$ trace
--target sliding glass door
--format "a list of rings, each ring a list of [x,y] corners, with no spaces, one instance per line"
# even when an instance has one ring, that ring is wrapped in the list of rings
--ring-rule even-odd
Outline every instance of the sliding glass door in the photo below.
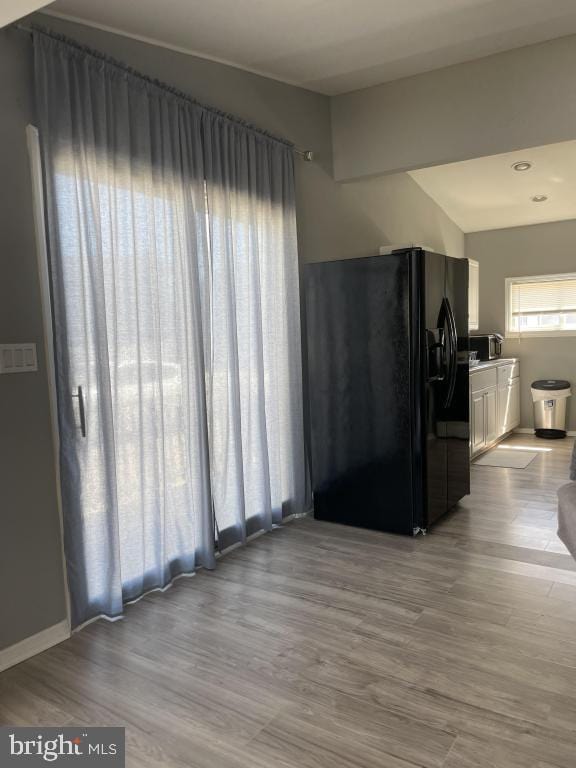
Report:
[[[118,616],[124,603],[201,565],[213,567],[215,541],[224,549],[304,508],[305,485],[298,282],[293,155],[289,145],[197,103],[90,51],[36,30],[34,36],[38,109],[45,184],[47,230],[53,304],[66,552],[74,626],[98,615]]]
[[[111,616],[122,613],[122,604],[150,589],[166,586],[174,575],[193,571],[198,564],[212,566],[214,535],[209,473],[204,358],[198,275],[189,251],[190,234],[205,241],[203,208],[202,186],[197,203],[192,203],[193,186],[181,184],[178,177],[154,184],[151,171],[140,168],[115,175],[107,162],[65,155],[53,157],[53,200],[59,255],[52,263],[64,499],[68,566],[74,577],[73,604],[74,624],[99,612]]]

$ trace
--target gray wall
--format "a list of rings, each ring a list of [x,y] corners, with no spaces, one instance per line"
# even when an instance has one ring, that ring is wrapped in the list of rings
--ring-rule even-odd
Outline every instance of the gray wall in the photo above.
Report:
[[[39,355],[39,372],[0,376],[0,603],[0,649],[65,619],[64,588],[47,381],[43,348],[43,331],[31,204],[31,186],[24,130],[32,115],[31,64],[22,35],[0,31],[0,92],[2,96],[2,110],[0,120],[0,343],[37,342]]]
[[[576,270],[576,220],[571,220],[530,226],[466,234],[466,256],[478,260],[480,267],[480,332],[505,331],[505,277],[571,272]],[[573,383],[576,396],[576,336],[559,337],[510,339],[504,342],[503,354],[508,357],[518,357],[521,362],[521,427],[533,427],[530,385],[533,380],[550,377],[568,379]],[[576,430],[576,403],[569,402],[569,430]]]
[[[576,138],[576,36],[570,36],[488,57],[334,97],[332,101],[335,171],[336,179],[350,179],[385,173],[409,170]]]
[[[424,245],[438,252],[460,258],[465,255],[465,245],[464,234],[460,229],[408,174],[402,173],[342,184],[342,195],[347,202],[349,210],[361,211],[368,230],[374,233],[379,244],[401,244],[410,243]],[[353,251],[353,244],[349,243],[349,249]]]

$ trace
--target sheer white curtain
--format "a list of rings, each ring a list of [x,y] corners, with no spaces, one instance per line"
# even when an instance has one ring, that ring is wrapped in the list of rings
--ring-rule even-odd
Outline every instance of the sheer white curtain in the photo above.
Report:
[[[189,100],[71,42],[37,31],[34,36],[39,122],[46,186],[47,222],[54,309],[66,552],[75,626],[97,615],[119,616],[123,603],[200,566],[213,567],[215,539],[226,547],[304,507],[304,470],[298,288],[292,156],[289,146]]]
[[[219,540],[222,547],[244,540],[246,535],[280,522],[284,516],[303,509],[305,488],[302,422],[302,384],[296,229],[294,203],[292,152],[279,151],[274,144],[232,122],[212,118],[203,123],[209,237],[206,327],[210,329],[207,358],[212,487]]]

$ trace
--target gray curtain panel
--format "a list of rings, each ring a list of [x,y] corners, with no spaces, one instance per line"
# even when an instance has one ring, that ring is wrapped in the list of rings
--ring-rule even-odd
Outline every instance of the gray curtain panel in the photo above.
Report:
[[[100,615],[114,617],[122,614],[123,604],[200,566],[214,567],[214,545],[229,546],[305,507],[305,486],[298,283],[293,157],[290,146],[156,83],[75,44],[36,29],[34,43],[39,126],[44,172],[55,334],[66,555],[74,626]]]

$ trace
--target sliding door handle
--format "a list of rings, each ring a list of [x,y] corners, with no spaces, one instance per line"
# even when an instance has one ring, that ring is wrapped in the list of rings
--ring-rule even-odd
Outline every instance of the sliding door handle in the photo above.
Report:
[[[81,386],[77,386],[77,393],[71,396],[78,398],[78,402],[80,422],[80,429],[82,437],[85,438],[86,436],[86,423],[84,402],[83,391]]]

